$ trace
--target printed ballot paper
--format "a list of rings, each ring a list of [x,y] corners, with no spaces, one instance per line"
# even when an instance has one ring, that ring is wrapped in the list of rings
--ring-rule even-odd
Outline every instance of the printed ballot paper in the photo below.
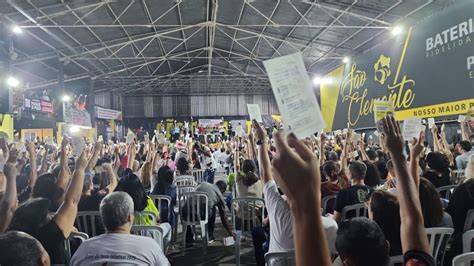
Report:
[[[419,138],[419,135],[422,129],[421,124],[421,118],[417,117],[413,117],[406,119],[403,121],[403,125],[402,130],[404,140],[409,141],[410,141],[414,138]]]
[[[131,144],[134,140],[136,136],[135,135],[133,132],[129,131],[127,134],[126,138],[126,142],[127,144]]]
[[[250,117],[250,120],[255,120],[260,123],[263,123],[263,120],[261,114],[260,109],[258,104],[247,104],[248,113]]]
[[[73,156],[77,156],[76,157],[80,156],[85,148],[85,143],[83,138],[79,136],[73,136],[71,140],[72,148],[73,146],[72,152]]]
[[[376,126],[378,132],[383,133],[384,133],[382,119],[391,114],[393,115],[394,113],[393,103],[389,101],[374,100],[374,118]]]
[[[271,86],[278,106],[283,118],[283,122],[284,128],[292,132],[300,139],[311,136],[317,132],[321,132],[325,126],[323,118],[304,65],[303,58],[301,53],[296,53],[265,61],[263,63],[269,77]]]
[[[428,118],[428,125],[429,129],[433,128],[435,126],[435,122],[434,118]]]

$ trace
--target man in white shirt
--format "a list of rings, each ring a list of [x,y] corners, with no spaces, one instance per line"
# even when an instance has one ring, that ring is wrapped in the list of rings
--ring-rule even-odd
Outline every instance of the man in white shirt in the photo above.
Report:
[[[264,191],[265,204],[267,209],[270,222],[270,243],[268,252],[284,252],[294,250],[293,231],[293,219],[290,207],[287,201],[282,197],[278,191],[277,186],[272,176],[271,166],[268,154],[268,148],[265,142],[266,138],[266,134],[264,129],[259,124],[254,121],[253,125],[256,131],[258,150],[258,155],[260,170],[260,176],[264,182],[263,193]],[[337,230],[337,224],[328,217],[322,217],[323,225],[328,243],[331,253],[335,253],[335,242]]]
[[[74,255],[71,260],[70,265],[166,265],[170,265],[161,248],[154,239],[150,237],[138,236],[130,234],[130,230],[133,224],[134,218],[134,207],[132,198],[126,192],[113,192],[103,199],[100,206],[100,212],[102,221],[106,229],[106,233],[92,238],[82,243]]]

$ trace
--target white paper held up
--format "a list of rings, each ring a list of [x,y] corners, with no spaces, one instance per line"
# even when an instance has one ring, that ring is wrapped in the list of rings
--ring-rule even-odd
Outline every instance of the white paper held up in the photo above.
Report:
[[[283,118],[284,124],[284,128],[292,132],[300,139],[311,136],[317,132],[321,132],[325,126],[325,122],[323,118],[308,76],[304,64],[301,52],[292,54],[269,60],[263,62],[268,75],[276,101]]]
[[[421,118],[417,117],[410,117],[412,118],[405,119],[403,122],[403,126],[402,131],[404,140],[409,141],[409,142],[414,138],[418,138],[421,131]]]
[[[85,143],[83,138],[79,136],[73,136],[71,140],[71,143],[73,148],[72,152],[73,156],[80,156],[85,148]]]
[[[233,236],[228,236],[230,237],[225,237],[223,238],[223,242],[224,246],[230,246],[235,244],[235,240],[234,240]]]
[[[261,112],[258,104],[247,104],[248,113],[250,117],[250,120],[255,120],[260,123],[264,122],[263,121],[261,114]]]
[[[428,125],[429,129],[433,128],[435,125],[435,119],[433,118],[428,118]]]

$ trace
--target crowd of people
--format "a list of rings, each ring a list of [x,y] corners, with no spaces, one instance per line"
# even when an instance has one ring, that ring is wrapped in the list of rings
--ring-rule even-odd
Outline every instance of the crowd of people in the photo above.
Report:
[[[454,232],[444,260],[462,253],[462,236],[467,212],[474,207],[474,138],[472,125],[460,123],[462,139],[457,143],[448,143],[445,134],[435,126],[426,132],[433,137],[431,146],[425,139],[425,131],[412,140],[404,140],[399,124],[391,115],[383,120],[383,130],[376,141],[372,137],[354,138],[357,133],[349,129],[330,137],[323,134],[300,140],[292,133],[287,135],[281,130],[270,136],[262,125],[254,121],[250,135],[209,143],[174,135],[172,142],[161,142],[155,137],[141,141],[106,143],[100,141],[87,145],[78,156],[74,156],[70,139],[64,138],[59,145],[29,142],[19,145],[0,138],[0,265],[45,265],[54,264],[87,265],[122,264],[137,265],[168,265],[175,231],[180,221],[193,214],[186,212],[189,202],[179,203],[177,179],[194,178],[193,171],[203,170],[204,182],[196,182],[194,191],[206,193],[208,197],[208,242],[215,241],[215,220],[218,215],[228,235],[236,238],[235,226],[229,219],[229,214],[237,209],[232,200],[247,197],[264,199],[264,203],[251,207],[265,211],[258,224],[252,224],[252,236],[256,265],[265,265],[264,254],[276,252],[294,252],[297,265],[387,265],[390,257],[403,255],[404,265],[437,265],[428,241],[425,228],[453,228]],[[84,211],[100,212],[100,221],[96,225],[98,233],[69,251],[64,245],[79,228],[75,216]],[[134,225],[154,225],[162,231],[162,243],[150,237],[130,234]],[[367,215],[345,214],[346,206],[365,205]],[[456,184],[450,197],[441,196],[437,188]],[[156,205],[152,195],[167,195],[172,202]],[[188,226],[185,241],[191,247],[196,239],[192,228]],[[215,180],[217,171],[225,172],[225,180]],[[142,212],[150,213],[156,218],[145,216],[135,217]],[[176,207],[183,211],[175,212]]]

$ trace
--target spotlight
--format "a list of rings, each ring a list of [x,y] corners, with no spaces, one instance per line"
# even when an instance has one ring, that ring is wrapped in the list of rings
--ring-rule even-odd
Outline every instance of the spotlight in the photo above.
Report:
[[[79,127],[74,125],[71,125],[69,129],[70,133],[75,133],[79,132]]]
[[[403,28],[400,26],[396,26],[394,27],[393,27],[391,32],[393,36],[394,35],[395,36],[400,34],[401,32],[402,34]]]
[[[65,102],[69,102],[71,100],[70,96],[66,95],[65,94],[62,98],[62,101]]]
[[[8,77],[6,83],[7,81],[7,85],[10,87],[16,87],[18,86],[20,82],[16,78],[12,77]]]
[[[13,25],[11,29],[14,34],[21,34],[23,31],[21,27],[17,25]]]
[[[347,57],[344,57],[342,61],[344,62],[342,63],[349,63],[350,62],[350,58],[346,56]]]
[[[315,77],[314,76],[313,83],[314,85],[318,85],[321,84],[321,77],[317,77],[319,76]]]

